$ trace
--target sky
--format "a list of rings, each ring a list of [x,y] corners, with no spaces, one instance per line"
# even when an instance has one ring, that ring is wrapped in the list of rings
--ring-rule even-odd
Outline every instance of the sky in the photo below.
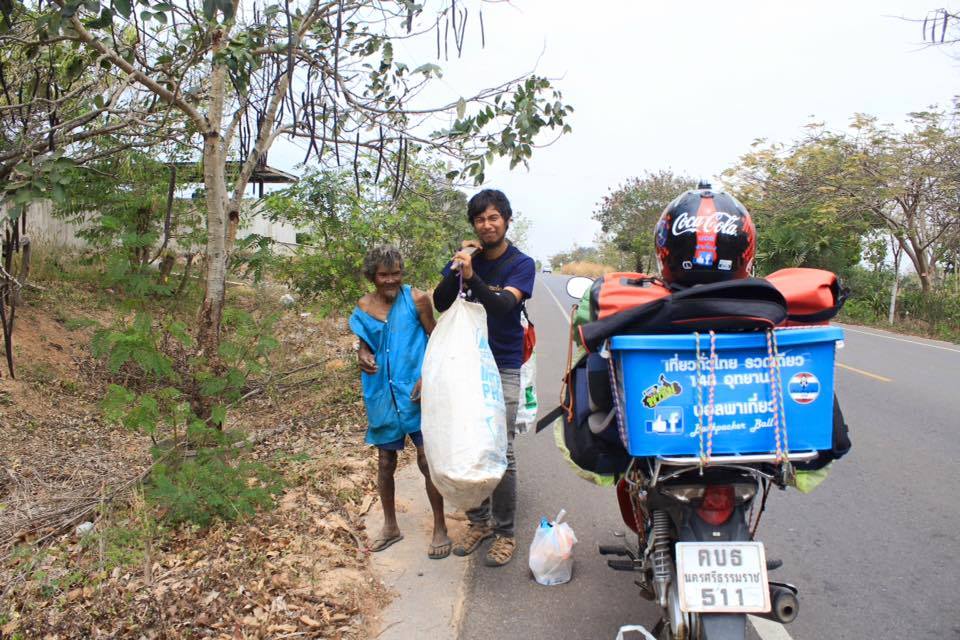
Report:
[[[444,76],[424,98],[449,101],[530,71],[551,78],[575,110],[570,120],[574,132],[535,152],[528,168],[509,171],[505,161],[487,170],[485,187],[502,189],[532,224],[526,248],[537,260],[593,240],[600,227],[591,217],[604,195],[630,177],[662,169],[714,181],[760,138],[787,143],[801,136],[805,125],[815,120],[837,129],[845,127],[854,113],[865,112],[895,124],[903,123],[908,113],[936,104],[947,107],[957,92],[960,51],[922,45],[921,25],[900,18],[920,18],[939,5],[922,0],[727,0],[723,1],[655,0],[564,2],[556,0],[518,0],[482,3],[486,45],[481,49],[476,7],[473,3],[462,58],[443,62]],[[411,41],[396,47],[398,59],[435,62],[436,44],[432,37],[418,44]]]

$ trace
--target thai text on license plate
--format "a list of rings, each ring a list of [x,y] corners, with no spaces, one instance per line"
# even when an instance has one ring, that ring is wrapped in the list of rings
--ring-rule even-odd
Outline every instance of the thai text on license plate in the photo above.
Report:
[[[681,542],[676,544],[677,570],[681,609],[688,612],[735,612],[740,613],[770,611],[770,601],[764,548],[762,542]]]

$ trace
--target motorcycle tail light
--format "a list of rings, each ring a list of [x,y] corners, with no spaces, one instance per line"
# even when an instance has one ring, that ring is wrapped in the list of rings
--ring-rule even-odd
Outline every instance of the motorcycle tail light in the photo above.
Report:
[[[734,487],[730,485],[709,485],[704,493],[700,507],[696,510],[702,521],[715,526],[721,525],[729,519],[735,507],[735,500]]]

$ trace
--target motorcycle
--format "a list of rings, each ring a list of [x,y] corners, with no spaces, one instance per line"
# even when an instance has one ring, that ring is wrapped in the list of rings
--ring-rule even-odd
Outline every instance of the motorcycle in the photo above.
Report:
[[[607,560],[612,569],[639,573],[640,595],[661,607],[662,617],[652,631],[655,637],[671,640],[728,640],[745,638],[747,613],[785,624],[794,621],[799,610],[798,589],[792,584],[770,580],[767,573],[781,567],[781,561],[766,559],[764,546],[756,537],[757,528],[771,488],[775,485],[785,489],[787,468],[775,466],[774,456],[727,456],[704,464],[696,457],[633,458],[627,472],[617,485],[617,497],[623,521],[636,537],[636,542],[600,546],[599,553],[627,558]]]
[[[768,574],[782,565],[782,561],[766,559],[764,544],[755,537],[772,486],[786,489],[794,472],[791,463],[812,460],[818,455],[816,451],[791,453],[789,462],[774,454],[738,455],[633,457],[615,489],[623,521],[632,533],[631,539],[617,545],[600,545],[599,553],[617,558],[607,560],[613,570],[635,572],[641,596],[659,605],[662,616],[651,632],[656,638],[668,640],[741,640],[746,637],[747,613],[785,624],[794,621],[799,611],[798,589],[790,583],[771,580]],[[593,281],[587,278],[572,278],[567,284],[567,293],[578,300]]]

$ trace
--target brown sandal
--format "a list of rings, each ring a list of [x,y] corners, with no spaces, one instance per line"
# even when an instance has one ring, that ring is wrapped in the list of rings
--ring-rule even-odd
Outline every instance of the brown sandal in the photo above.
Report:
[[[497,567],[505,565],[512,559],[516,546],[515,538],[497,535],[486,555],[484,561],[485,566]]]
[[[486,526],[471,524],[465,533],[453,548],[454,555],[462,557],[473,553],[483,541],[493,536],[492,530]]]

